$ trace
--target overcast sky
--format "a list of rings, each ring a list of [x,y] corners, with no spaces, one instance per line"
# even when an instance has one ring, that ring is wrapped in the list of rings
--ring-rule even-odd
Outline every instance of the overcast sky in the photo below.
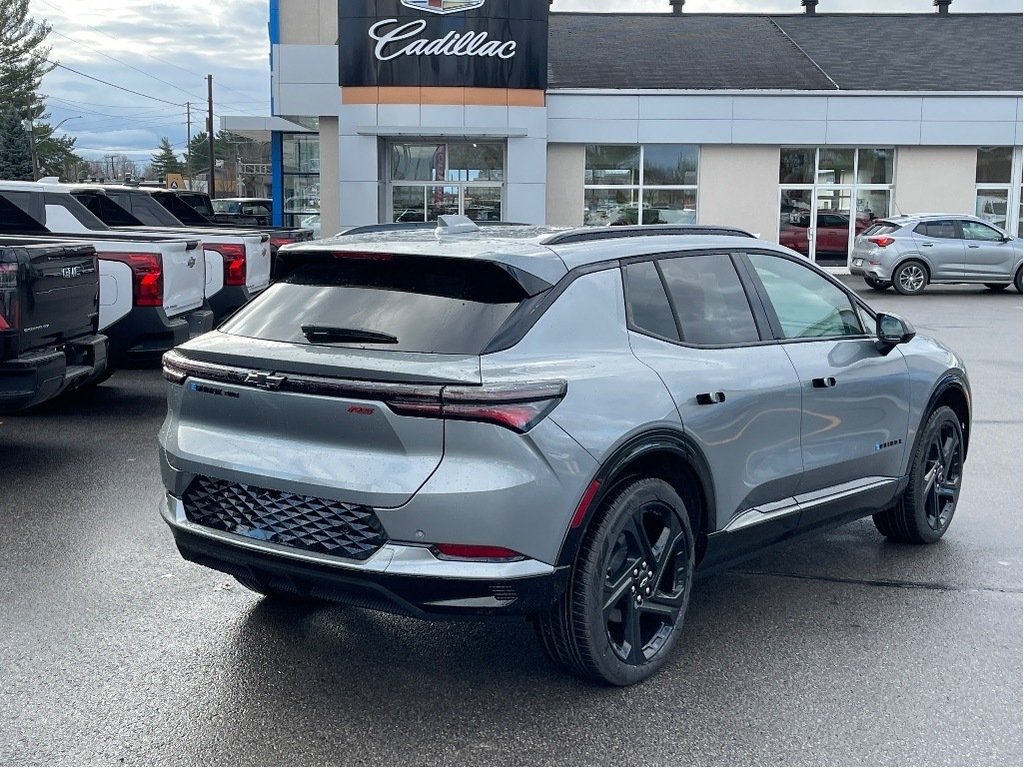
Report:
[[[203,129],[206,97],[205,74],[214,74],[217,116],[229,114],[265,115],[269,113],[268,0],[30,0],[31,14],[52,24],[52,59],[77,71],[138,92],[136,96],[58,68],[44,79],[43,88],[54,124],[69,117],[64,129],[78,137],[79,153],[92,158],[121,152],[146,161],[164,135],[179,149],[184,149],[186,138],[186,101],[194,105],[193,134]],[[686,0],[686,12],[800,12],[800,0]],[[930,0],[821,0],[819,12],[934,12]],[[668,0],[555,0],[555,11],[668,11]],[[991,12],[1022,11],[1022,0],[953,0],[952,11]]]

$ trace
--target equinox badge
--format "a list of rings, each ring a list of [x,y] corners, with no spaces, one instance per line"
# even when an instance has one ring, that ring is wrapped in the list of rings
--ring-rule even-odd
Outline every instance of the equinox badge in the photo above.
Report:
[[[279,390],[283,384],[287,381],[287,377],[283,375],[279,375],[260,371],[250,371],[246,376],[244,382],[247,385],[262,389],[274,391]]]

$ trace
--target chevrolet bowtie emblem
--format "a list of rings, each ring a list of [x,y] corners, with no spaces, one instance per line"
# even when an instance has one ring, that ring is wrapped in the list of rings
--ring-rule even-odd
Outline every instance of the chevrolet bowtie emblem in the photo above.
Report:
[[[252,371],[246,374],[244,382],[247,385],[266,390],[276,391],[280,389],[287,380],[287,376],[258,371]]]

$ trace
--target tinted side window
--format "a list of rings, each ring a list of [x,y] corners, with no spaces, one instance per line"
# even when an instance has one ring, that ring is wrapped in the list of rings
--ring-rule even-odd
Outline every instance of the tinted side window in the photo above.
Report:
[[[781,257],[762,254],[750,254],[749,258],[767,293],[781,326],[784,339],[821,338],[862,335],[864,331],[857,313],[846,293],[810,268]]]
[[[756,342],[760,339],[747,297],[729,255],[715,254],[664,259],[660,263],[681,327],[684,342],[701,345],[720,345]]]
[[[654,262],[642,262],[628,265],[624,269],[626,280],[627,312],[632,325],[637,329],[649,332],[657,336],[674,340],[679,338],[675,322],[664,286]]]
[[[1002,241],[1002,234],[993,228],[978,222],[963,221],[962,226],[966,240],[998,242]]]
[[[931,221],[929,222],[923,222],[916,227],[914,232],[928,237],[944,239],[957,239],[961,238],[953,221]]]

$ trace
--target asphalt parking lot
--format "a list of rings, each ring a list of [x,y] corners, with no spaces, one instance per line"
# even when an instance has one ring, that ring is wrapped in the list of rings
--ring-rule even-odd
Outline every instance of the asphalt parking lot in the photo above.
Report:
[[[161,492],[155,436],[164,415],[163,382],[158,371],[122,371],[94,392],[64,406],[0,422],[0,764],[293,764],[886,764],[1017,765],[1022,764],[1022,299],[1015,293],[944,287],[910,298],[864,291],[869,303],[909,317],[920,333],[937,336],[965,355],[974,388],[974,428],[957,517],[943,542],[924,549],[887,544],[868,519],[794,544],[697,585],[682,642],[673,660],[650,682],[627,690],[597,688],[569,678],[546,660],[527,623],[426,623],[343,607],[307,611],[266,603],[225,577],[181,560],[156,509]]]

